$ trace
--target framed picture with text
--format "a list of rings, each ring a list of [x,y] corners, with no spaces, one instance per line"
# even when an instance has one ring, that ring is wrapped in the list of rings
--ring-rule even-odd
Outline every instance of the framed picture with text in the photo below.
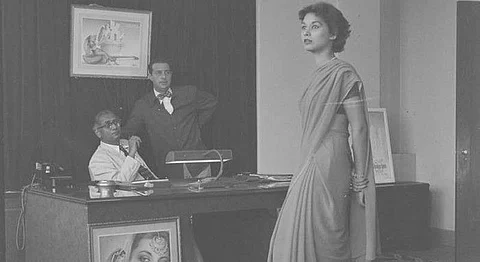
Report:
[[[132,78],[147,78],[147,65],[149,60],[151,35],[151,11],[125,9],[109,8],[96,5],[72,5],[71,12],[71,45],[70,76],[75,77]]]
[[[368,108],[370,140],[372,151],[374,174],[376,184],[389,183],[395,182],[393,163],[390,140],[386,109],[384,108]]]
[[[130,261],[151,261],[174,262],[181,262],[181,251],[179,219],[178,217],[150,220],[117,223],[106,223],[89,225],[90,241],[90,253],[91,261],[96,262],[102,262],[107,261],[111,262]]]

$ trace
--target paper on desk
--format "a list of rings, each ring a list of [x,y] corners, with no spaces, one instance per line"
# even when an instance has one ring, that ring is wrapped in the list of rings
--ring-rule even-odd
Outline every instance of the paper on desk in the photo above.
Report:
[[[259,177],[259,178],[277,182],[290,182],[291,180],[293,175],[291,174],[249,174],[250,176]]]
[[[124,190],[116,189],[113,193],[113,197],[120,197],[139,196],[147,196],[153,193],[153,190]],[[102,198],[98,188],[99,187],[90,185],[88,186],[89,190],[89,195],[91,199],[93,199]]]

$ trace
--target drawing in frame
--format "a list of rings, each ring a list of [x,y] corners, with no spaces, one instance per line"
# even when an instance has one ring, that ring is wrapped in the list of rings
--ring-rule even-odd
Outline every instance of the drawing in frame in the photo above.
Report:
[[[370,138],[372,151],[374,174],[376,184],[391,183],[395,182],[392,153],[391,150],[390,138],[386,110],[385,108],[369,108],[368,111],[369,116],[370,134]]]
[[[90,253],[91,261],[95,262],[114,261],[118,262],[123,261],[152,261],[175,262],[181,262],[181,247],[179,217],[166,218],[125,222],[95,224],[89,225],[90,241]]]
[[[72,5],[71,10],[71,43],[70,66],[70,76],[77,77],[133,78],[138,78],[143,79],[147,78],[147,66],[150,54],[151,28],[151,11],[125,9],[109,8],[96,5]]]

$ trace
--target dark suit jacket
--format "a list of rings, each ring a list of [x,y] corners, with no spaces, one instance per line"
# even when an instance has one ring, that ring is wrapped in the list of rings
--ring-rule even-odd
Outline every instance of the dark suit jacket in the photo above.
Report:
[[[184,173],[180,171],[179,165],[171,165],[167,168],[165,164],[165,157],[168,152],[174,150],[183,150],[206,149],[201,137],[200,128],[210,119],[217,105],[217,99],[209,93],[199,90],[194,86],[178,86],[176,87],[171,87],[173,93],[171,101],[175,111],[171,115],[167,112],[154,95],[153,90],[148,93],[137,101],[126,124],[122,129],[123,136],[137,135],[144,128],[146,129],[151,145],[156,164],[157,170],[156,174],[160,177],[167,176],[179,176]],[[189,171],[194,175],[199,171],[189,167]]]

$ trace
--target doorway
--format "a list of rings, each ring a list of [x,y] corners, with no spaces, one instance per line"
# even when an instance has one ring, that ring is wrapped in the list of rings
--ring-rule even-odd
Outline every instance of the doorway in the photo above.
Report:
[[[468,1],[457,2],[457,28],[456,95],[456,215],[455,220],[456,262],[480,261],[480,189],[480,144],[480,27],[480,2]]]

